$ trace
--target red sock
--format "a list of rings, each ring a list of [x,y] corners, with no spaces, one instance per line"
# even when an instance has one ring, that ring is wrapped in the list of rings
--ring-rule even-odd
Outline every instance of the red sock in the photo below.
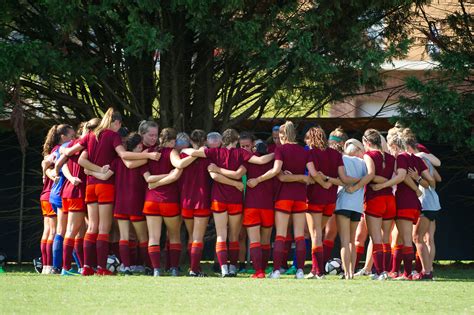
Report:
[[[361,259],[364,254],[365,251],[365,247],[363,246],[356,246],[356,256],[355,267],[356,269]]]
[[[62,268],[65,270],[70,270],[71,268],[71,263],[73,258],[72,255],[74,248],[74,239],[72,238],[65,238],[63,242],[63,259],[62,257],[63,263]]]
[[[84,246],[83,248],[84,239],[82,238],[76,238],[74,241],[74,249],[78,258],[79,262],[82,268],[84,265]]]
[[[189,259],[191,258],[192,242],[188,242],[187,247],[187,253],[189,257]]]
[[[170,242],[167,238],[165,246],[165,260],[166,264],[165,269],[168,270],[169,270],[171,266],[170,255],[169,251],[170,249]]]
[[[47,248],[47,239],[42,239],[40,244],[41,252],[41,256],[42,264],[45,265],[46,265],[47,257],[47,252],[46,254]]]
[[[124,267],[129,267],[131,266],[130,259],[130,242],[127,240],[120,240],[119,243],[119,249],[122,265],[123,263]]]
[[[151,261],[152,267],[155,269],[159,269],[160,267],[160,246],[158,245],[153,245],[148,247],[148,251],[149,257]]]
[[[324,270],[323,259],[323,247],[321,246],[316,246],[312,248],[312,268],[311,272],[314,274],[318,275],[322,275]]]
[[[118,261],[122,261],[122,259],[120,255],[120,246],[119,242],[111,242],[110,244],[109,242],[110,248],[110,252],[114,255],[120,260]]]
[[[138,243],[135,241],[129,241],[129,249],[130,261],[130,265],[135,265],[139,264],[138,259]],[[145,247],[145,251],[146,253],[147,243],[149,242],[144,242],[146,243]]]
[[[261,245],[262,253],[262,270],[263,268],[264,272],[268,265],[268,260],[269,262],[271,252],[271,248],[270,244],[263,244]]]
[[[47,240],[46,247],[46,266],[52,266],[52,248],[53,240]]]
[[[281,263],[283,268],[287,269],[289,268],[288,264],[288,260],[292,259],[293,258],[288,256],[291,254],[291,246],[293,242],[293,237],[289,234],[288,234],[285,239],[284,250],[283,259]]]
[[[383,271],[383,245],[381,244],[373,244],[373,253],[372,253],[374,265],[376,269],[377,274],[381,274]]]
[[[182,248],[182,247],[181,243],[170,243],[169,250],[170,264],[170,268],[178,268],[180,256]]]
[[[97,257],[97,267],[99,268],[106,269],[107,263],[107,259],[109,251],[109,234],[98,234],[97,237],[96,245]]]
[[[238,262],[238,258],[240,249],[239,242],[237,241],[233,242],[229,242],[229,256],[230,264],[236,266],[237,266]]]
[[[393,248],[392,261],[392,266],[391,271],[394,272],[399,272],[400,270],[401,262],[403,257],[402,248],[403,250],[403,245],[397,245]]]
[[[216,242],[216,253],[220,267],[227,264],[228,257],[227,252],[227,246],[226,242]]]
[[[419,273],[423,272],[422,271],[422,265],[420,257],[418,253],[418,251],[416,252],[415,263],[415,270]]]
[[[303,236],[301,236],[295,238],[296,263],[298,269],[303,269],[304,267],[305,260],[306,256],[306,247],[305,240]]]
[[[256,273],[261,273],[263,272],[262,263],[262,250],[260,242],[253,242],[255,243],[250,243],[250,257],[252,261],[253,266]]]
[[[391,262],[392,258],[391,249],[391,245],[390,243],[387,243],[383,244],[383,271],[389,272],[391,269]]]
[[[98,234],[94,233],[86,233],[84,239],[83,245],[84,251],[84,265],[93,268],[97,266],[96,261],[97,261],[96,250],[96,243]]]
[[[414,256],[414,251],[412,246],[404,246],[403,249],[403,254],[404,272],[406,276],[407,276],[411,275],[412,271],[413,262]]]
[[[273,261],[274,265],[273,270],[280,270],[281,267],[284,259],[286,259],[285,252],[285,237],[283,236],[279,236],[277,235],[275,239],[273,253]]]
[[[191,269],[194,273],[200,272],[200,263],[202,255],[203,247],[203,243],[201,242],[193,242],[192,245],[190,253]]]
[[[334,247],[334,241],[330,240],[324,240],[323,243],[323,264],[325,264],[331,257],[332,251]]]
[[[139,243],[138,250],[137,266],[138,265],[142,265],[150,267],[152,265],[151,264],[148,252],[148,241]]]

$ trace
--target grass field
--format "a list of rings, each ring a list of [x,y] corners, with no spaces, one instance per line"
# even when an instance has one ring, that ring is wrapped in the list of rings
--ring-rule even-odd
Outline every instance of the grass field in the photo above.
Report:
[[[469,265],[436,266],[436,282],[419,282],[373,281],[366,277],[352,281],[340,280],[336,275],[322,280],[296,280],[288,275],[279,280],[261,279],[249,279],[247,275],[222,279],[217,277],[199,278],[178,277],[174,278],[165,276],[158,278],[144,276],[86,277],[76,277],[44,276],[33,273],[32,267],[9,268],[7,273],[0,275],[0,314],[11,313],[57,313],[61,314],[90,313],[178,313],[195,314],[199,313],[240,314],[276,314],[287,313],[298,314],[321,313],[379,313],[398,313],[474,314],[474,267]]]

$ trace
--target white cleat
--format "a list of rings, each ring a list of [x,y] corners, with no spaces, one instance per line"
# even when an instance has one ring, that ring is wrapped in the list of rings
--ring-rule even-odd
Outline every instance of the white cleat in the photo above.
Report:
[[[368,276],[372,274],[369,272],[364,268],[361,269],[353,275],[356,276]]]
[[[153,277],[160,277],[160,270],[159,268],[155,268],[153,271]]]
[[[237,275],[237,269],[235,265],[229,265],[229,269],[228,274],[229,277],[236,277]]]
[[[273,270],[275,271],[271,272],[269,276],[268,277],[268,278],[273,279],[279,279],[281,277],[280,272],[279,270]]]
[[[229,277],[229,269],[227,265],[225,264],[226,265],[222,265],[221,268],[221,277]]]
[[[304,271],[302,269],[298,269],[295,275],[295,278],[298,279],[303,279],[305,278]]]
[[[381,273],[376,279],[380,281],[383,281],[388,279],[389,278],[387,272],[385,272],[385,271]]]

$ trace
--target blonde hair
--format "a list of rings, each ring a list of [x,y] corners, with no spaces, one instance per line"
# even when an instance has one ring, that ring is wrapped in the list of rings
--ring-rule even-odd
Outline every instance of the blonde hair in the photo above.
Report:
[[[95,117],[86,122],[83,123],[83,126],[81,134],[84,135],[91,131],[93,131],[99,125],[101,120],[100,119]]]
[[[102,131],[111,127],[112,123],[118,120],[118,121],[122,121],[122,117],[120,113],[117,111],[115,111],[111,106],[106,112],[101,120],[99,125],[93,131],[96,136],[97,140],[98,139]]]
[[[389,146],[393,146],[394,145],[400,149],[400,150],[405,151],[406,149],[406,145],[401,132],[396,132],[398,133],[393,133],[390,139],[387,141]]]
[[[332,140],[335,142],[329,142],[329,146],[334,149],[340,152],[343,152],[344,148],[344,143],[348,140],[348,136],[344,130],[341,126],[339,126],[329,134],[329,139],[327,140]],[[336,137],[341,139],[342,140],[338,141],[330,138],[332,137]]]
[[[409,146],[415,150],[419,150],[417,148],[417,140],[415,135],[411,129],[410,128],[406,128],[402,130],[401,135],[404,142],[406,146]]]
[[[239,133],[234,129],[226,129],[222,134],[222,142],[224,146],[227,146],[239,140]]]
[[[279,129],[279,133],[286,142],[296,142],[296,129],[292,121],[287,121],[282,125],[281,125]]]
[[[305,140],[310,147],[313,148],[317,148],[323,150],[324,150],[328,147],[328,143],[325,132],[321,127],[313,127],[308,130],[308,131],[305,136]]]
[[[176,140],[177,134],[176,130],[172,128],[163,128],[161,132],[159,138],[159,147],[164,147],[165,145],[166,144],[173,140]]]
[[[353,138],[349,139],[344,143],[344,153],[348,155],[351,153],[353,153],[358,150],[359,150],[363,153],[365,152],[363,144],[358,140]]]

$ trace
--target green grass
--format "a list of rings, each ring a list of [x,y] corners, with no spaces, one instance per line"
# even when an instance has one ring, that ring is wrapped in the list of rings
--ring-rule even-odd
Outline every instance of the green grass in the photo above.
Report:
[[[252,313],[274,314],[289,313],[360,313],[429,313],[470,314],[474,313],[474,269],[472,265],[436,266],[436,282],[402,282],[390,281],[380,282],[364,278],[351,281],[339,280],[337,276],[328,277],[324,280],[296,280],[289,276],[279,280],[261,279],[249,279],[247,275],[223,279],[215,277],[201,278],[191,278],[185,277],[173,278],[165,276],[157,278],[143,276],[87,277],[76,277],[44,276],[33,273],[31,267],[23,267],[23,270],[9,268],[5,274],[0,274],[0,314],[11,313],[134,313],[193,313],[245,314]]]

